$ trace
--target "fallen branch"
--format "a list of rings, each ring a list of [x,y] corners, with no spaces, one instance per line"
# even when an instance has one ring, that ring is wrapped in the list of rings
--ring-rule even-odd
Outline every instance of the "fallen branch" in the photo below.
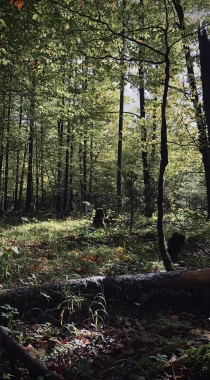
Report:
[[[50,371],[44,366],[31,357],[26,350],[17,344],[8,334],[1,325],[0,327],[1,346],[7,351],[11,369],[11,373],[16,374],[17,372],[15,365],[16,367],[16,361],[18,360],[28,369],[29,373],[32,378],[40,376],[46,377],[49,380],[61,380],[61,378],[54,373]]]

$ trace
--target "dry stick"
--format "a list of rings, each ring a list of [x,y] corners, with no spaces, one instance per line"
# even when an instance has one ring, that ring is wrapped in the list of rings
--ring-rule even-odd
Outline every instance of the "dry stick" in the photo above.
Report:
[[[28,352],[15,342],[8,334],[1,325],[0,328],[0,332],[1,344],[3,348],[7,351],[9,358],[11,369],[15,374],[16,370],[15,365],[17,360],[21,361],[28,370],[29,370],[30,376],[34,377],[43,376],[47,378],[49,380],[61,380],[61,378],[54,373],[50,371],[44,366],[40,363],[39,363],[28,354]]]

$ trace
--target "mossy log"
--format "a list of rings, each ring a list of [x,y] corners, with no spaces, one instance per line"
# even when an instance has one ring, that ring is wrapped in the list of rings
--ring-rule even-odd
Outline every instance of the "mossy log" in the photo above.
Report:
[[[34,312],[35,309],[42,310],[49,315],[51,310],[66,300],[75,300],[75,297],[82,297],[92,300],[99,293],[103,293],[108,305],[110,300],[112,302],[124,302],[129,306],[132,304],[145,307],[148,301],[153,308],[157,307],[160,308],[160,298],[162,303],[168,305],[171,300],[176,307],[187,308],[187,305],[192,305],[197,308],[203,305],[205,311],[210,310],[210,268],[200,270],[169,272],[165,272],[150,274],[127,275],[112,277],[104,277],[100,276],[81,279],[74,279],[59,283],[47,283],[40,286],[28,286],[2,290],[0,292],[0,305],[8,304],[17,309],[28,317],[28,311]],[[11,367],[15,374],[15,361],[20,360],[33,376],[42,376],[54,380],[60,380],[57,375],[49,371],[42,365],[35,360],[7,334],[3,327],[0,327],[1,346],[7,351]],[[186,302],[182,301],[184,296]]]
[[[42,285],[32,286],[27,286],[9,289],[0,290],[0,305],[8,304],[18,309],[20,313],[25,313],[29,310],[36,308],[46,311],[48,309],[54,308],[64,300],[78,295],[92,299],[99,293],[103,293],[107,301],[111,300],[115,300],[135,302],[140,298],[142,294],[148,293],[152,290],[159,291],[160,289],[173,290],[199,291],[203,289],[210,289],[210,268],[197,270],[170,272],[163,272],[147,274],[126,275],[105,277],[101,276],[92,277],[80,279],[74,279],[59,283],[46,283]]]

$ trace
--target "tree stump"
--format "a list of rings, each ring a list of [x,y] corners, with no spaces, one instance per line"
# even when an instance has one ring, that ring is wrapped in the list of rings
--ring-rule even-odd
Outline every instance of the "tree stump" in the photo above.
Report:
[[[104,218],[105,214],[102,208],[98,208],[100,209],[96,209],[95,214],[93,221],[93,226],[97,228],[100,227],[104,227]]]
[[[185,237],[184,235],[177,232],[175,232],[169,240],[168,243],[168,252],[170,256],[173,263],[176,263],[177,261],[177,259],[182,247],[184,246],[185,242]]]

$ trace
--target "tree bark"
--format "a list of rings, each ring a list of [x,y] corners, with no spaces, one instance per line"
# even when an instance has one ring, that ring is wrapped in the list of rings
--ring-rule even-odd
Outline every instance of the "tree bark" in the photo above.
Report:
[[[21,150],[18,146],[17,153],[16,162],[15,177],[15,181],[14,200],[14,211],[17,211],[18,209],[18,193],[19,179],[20,161],[20,152]],[[22,104],[23,98],[21,95],[20,100],[19,122],[18,133],[18,139],[20,140],[21,135],[22,121],[23,113],[23,109]]]
[[[70,147],[70,123],[68,120],[67,131],[66,142],[65,159],[65,165],[64,184],[64,196],[63,205],[64,215],[67,215],[68,211],[69,201],[69,165]]]
[[[161,272],[157,273],[115,276],[105,277],[101,276],[79,279],[74,279],[59,283],[45,283],[44,285],[21,287],[10,289],[0,290],[0,305],[8,304],[18,309],[20,313],[26,313],[37,308],[48,312],[59,305],[63,301],[69,301],[78,294],[80,297],[93,298],[103,289],[103,293],[108,303],[115,300],[123,302],[134,302],[139,299],[142,295],[151,291],[163,289],[194,291],[202,291],[209,288],[210,284],[210,268],[197,270],[187,271]],[[71,289],[69,296],[67,290]]]
[[[119,114],[119,119],[118,138],[118,150],[117,169],[117,188],[118,208],[119,214],[122,210],[122,148],[123,128],[123,122],[124,102],[124,77],[123,73],[121,77],[120,88],[120,95]]]
[[[143,171],[144,191],[144,202],[145,206],[144,213],[146,217],[152,217],[153,212],[154,210],[154,206],[153,208],[154,203],[152,198],[151,183],[151,179],[149,167],[148,153],[147,140],[147,132],[146,121],[145,116],[146,118],[145,109],[145,90],[144,85],[143,70],[141,66],[139,69],[139,76],[140,84],[139,88],[140,110],[140,118],[142,122],[141,127],[141,132],[142,154]]]
[[[195,118],[197,125],[199,133],[199,149],[201,154],[204,167],[206,185],[207,195],[207,220],[210,220],[210,163],[209,156],[208,139],[210,142],[210,134],[208,137],[205,122],[203,118],[203,114],[201,105],[199,99],[193,65],[191,59],[191,55],[189,46],[184,46],[185,52],[185,57],[187,69],[189,86],[190,86],[191,97],[195,112]],[[185,21],[183,8],[180,0],[172,0],[177,13],[179,20],[179,26],[184,38],[185,25]]]
[[[167,6],[165,2],[166,18],[165,41],[166,50],[165,57],[165,76],[163,96],[162,102],[161,113],[161,154],[159,174],[158,183],[158,200],[157,204],[158,210],[157,225],[159,250],[166,270],[169,271],[174,271],[175,268],[167,251],[166,246],[163,228],[163,200],[164,180],[164,176],[165,170],[168,164],[168,156],[167,133],[166,112],[170,73],[170,62],[169,57],[170,49],[168,45],[168,21]]]
[[[2,101],[3,104],[1,109],[0,122],[0,188],[2,188],[3,180],[2,176],[3,172],[3,163],[5,151],[4,143],[5,135],[5,127],[6,109],[6,96],[4,93]],[[2,213],[3,209],[3,203],[1,199],[0,204],[0,210]],[[3,200],[3,195],[1,191],[1,197]]]
[[[6,140],[6,144],[5,163],[5,169],[4,174],[5,172],[4,191],[4,211],[8,211],[8,190],[9,172],[9,151],[10,139],[9,141],[10,125],[11,107],[11,102],[12,94],[10,90],[9,94],[8,105],[7,117]]]
[[[63,210],[62,209],[62,156],[63,136],[63,119],[59,120],[57,125],[58,129],[58,153],[57,172],[57,180],[56,199],[56,213],[61,214]],[[64,101],[63,99],[63,103],[64,105]]]
[[[209,69],[210,59],[210,42],[207,35],[206,30],[200,31],[200,28],[198,31],[199,46],[200,54],[201,77],[202,82],[203,98],[203,104],[206,120],[208,132],[208,144],[210,147],[210,73]]]

